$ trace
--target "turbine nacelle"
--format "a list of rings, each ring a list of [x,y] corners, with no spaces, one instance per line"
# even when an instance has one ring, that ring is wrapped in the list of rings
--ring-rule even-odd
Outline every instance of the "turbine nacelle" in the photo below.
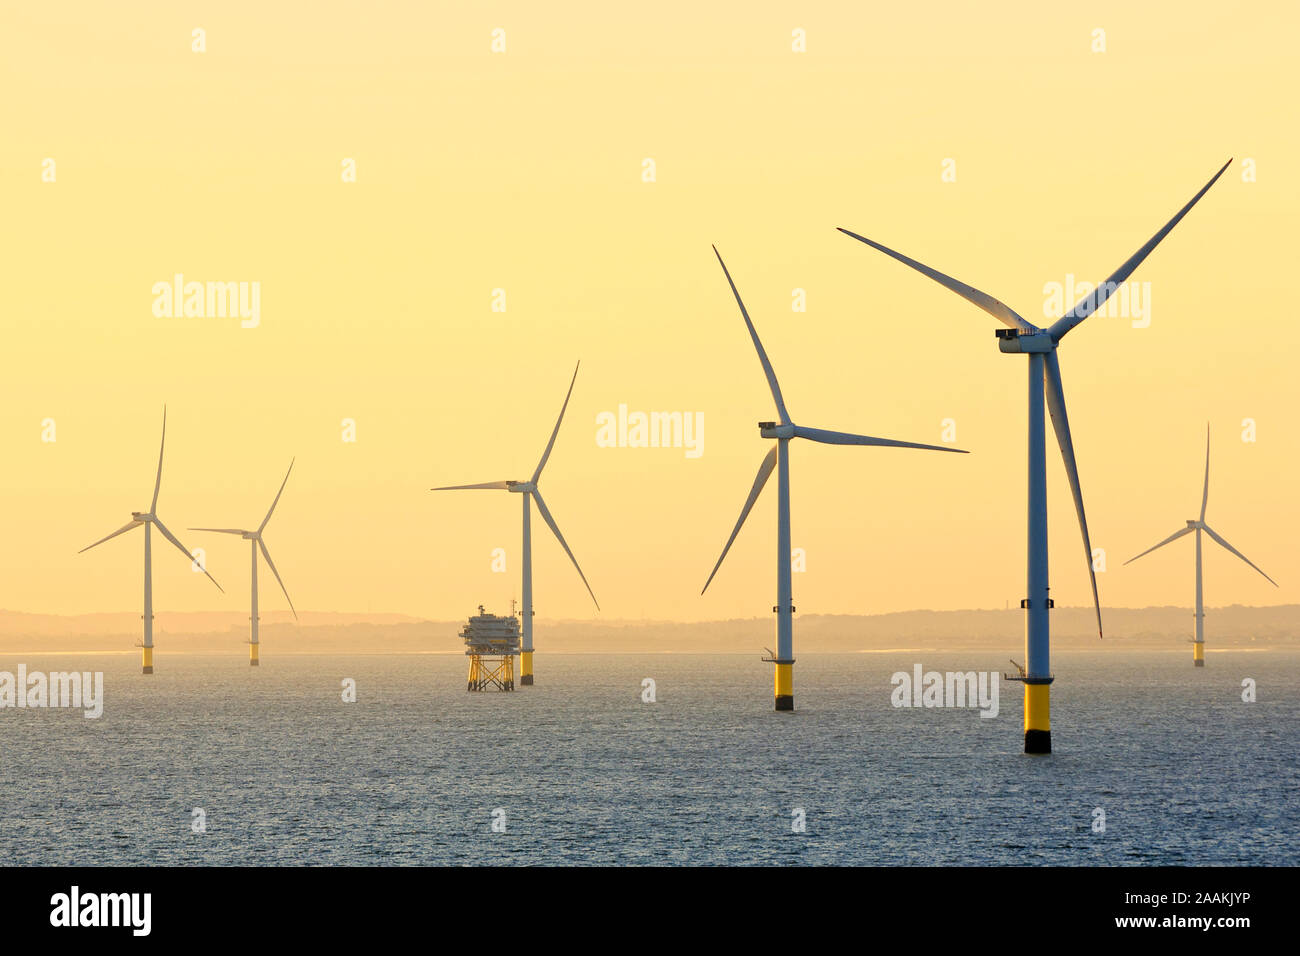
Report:
[[[762,437],[772,439],[787,439],[794,438],[796,434],[796,426],[792,423],[779,424],[779,423],[769,421],[758,423]]]
[[[1048,331],[1042,330],[1026,331],[1014,328],[1001,328],[995,330],[1000,351],[1004,353],[1048,353],[1056,349],[1056,343]]]
[[[1200,528],[1202,525],[1200,521],[1194,519],[1190,519],[1186,521],[1187,528],[1193,530]]]
[[[538,489],[535,481],[508,481],[506,485],[506,491],[513,493],[525,493],[534,492]]]
[[[137,521],[148,522],[155,520],[155,515],[147,512],[132,512],[132,518]]]

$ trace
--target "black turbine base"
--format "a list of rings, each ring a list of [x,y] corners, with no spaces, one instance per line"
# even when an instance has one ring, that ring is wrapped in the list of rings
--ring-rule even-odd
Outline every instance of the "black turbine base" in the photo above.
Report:
[[[1194,661],[1194,667],[1204,667],[1204,659],[1199,659]]]
[[[143,674],[153,674],[154,670],[152,665],[148,666],[143,666]]]
[[[520,676],[520,686],[532,686],[534,682],[533,675],[529,674]]]
[[[1029,754],[1051,754],[1051,734],[1049,730],[1035,730],[1031,729],[1025,731],[1025,746],[1024,753]]]
[[[779,695],[775,697],[775,711],[794,711],[793,699],[793,695]]]

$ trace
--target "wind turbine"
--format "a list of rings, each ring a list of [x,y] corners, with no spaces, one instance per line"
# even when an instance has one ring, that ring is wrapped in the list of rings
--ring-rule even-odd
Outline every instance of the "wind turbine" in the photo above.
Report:
[[[1186,526],[1150,548],[1125,562],[1129,564],[1169,543],[1195,531],[1196,535],[1195,556],[1195,636],[1193,640],[1193,660],[1196,667],[1204,667],[1204,636],[1203,625],[1204,617],[1202,583],[1202,532],[1252,567],[1276,587],[1277,583],[1208,526],[1205,519],[1208,496],[1209,462],[1209,427],[1207,423],[1206,468],[1201,510],[1199,518],[1186,520]]]
[[[262,522],[256,530],[217,528],[190,528],[189,530],[239,535],[244,539],[250,541],[251,557],[251,615],[250,666],[259,666],[258,609],[258,554],[259,550],[283,591],[296,620],[296,610],[271,557],[263,538],[262,533],[269,521],[281,496],[293,467],[294,459],[291,463],[280,488]]]
[[[532,582],[530,500],[535,502],[539,512],[574,565],[599,611],[599,605],[589,584],[544,501],[537,484],[554,444],[570,398],[580,363],[575,366],[575,372],[555,426],[543,454],[530,479],[523,481],[508,480],[457,486],[442,486],[430,490],[504,490],[522,495],[523,534],[522,635],[520,685],[534,685],[532,660],[533,654],[532,629],[533,606],[532,601]]]
[[[1229,167],[1231,158],[1184,207],[1106,280],[1048,328],[1038,328],[996,298],[862,236],[844,229],[839,230],[928,276],[1009,326],[996,331],[1000,352],[1027,354],[1029,361],[1028,410],[1028,597],[1021,601],[1026,611],[1026,639],[1027,675],[1018,678],[1025,684],[1025,753],[1051,753],[1050,724],[1050,634],[1048,610],[1054,606],[1049,596],[1048,573],[1044,399],[1060,446],[1080,526],[1101,637],[1102,627],[1093,559],[1056,350],[1062,338],[1101,306]]]
[[[132,520],[122,527],[78,552],[82,553],[140,525],[144,526],[144,608],[143,620],[144,638],[142,648],[143,674],[153,674],[153,650],[152,627],[153,613],[151,563],[151,531],[153,526],[194,565],[195,558],[167,528],[155,513],[160,489],[163,457],[165,445],[166,410],[164,406],[162,437],[156,481],[149,512],[132,512]],[[203,572],[219,590],[223,590],[203,566]]]
[[[739,518],[700,594],[705,592],[716,574],[774,468],[778,472],[776,558],[777,584],[776,625],[777,653],[768,658],[775,666],[774,685],[775,711],[793,711],[792,667],[794,662],[792,644],[792,615],[795,610],[792,597],[789,468],[789,441],[796,437],[826,444],[898,447],[965,453],[958,449],[879,438],[794,425],[787,411],[775,373],[727,268],[715,246],[713,250],[719,261],[738,305],[761,364],[779,416],[779,422],[760,422],[758,426],[762,437],[777,440],[764,457]]]

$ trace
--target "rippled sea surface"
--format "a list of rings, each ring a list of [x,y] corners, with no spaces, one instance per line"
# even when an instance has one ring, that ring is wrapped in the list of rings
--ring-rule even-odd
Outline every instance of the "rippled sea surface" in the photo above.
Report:
[[[466,693],[467,658],[452,655],[280,656],[269,643],[256,670],[244,658],[156,653],[157,674],[142,676],[136,655],[0,655],[0,670],[103,670],[105,713],[93,721],[74,711],[0,709],[0,860],[22,864],[1267,864],[1300,864],[1300,655],[1280,652],[1210,652],[1205,669],[1193,669],[1189,653],[1057,653],[1052,698],[1053,756],[1023,756],[1021,686],[1002,682],[998,717],[984,720],[975,710],[893,708],[891,675],[920,663],[928,670],[1002,670],[1005,655],[920,652],[800,655],[795,671],[795,713],[772,712],[771,666],[752,655],[536,655],[537,685],[510,693]],[[1245,677],[1258,682],[1256,703],[1241,700]],[[356,680],[357,702],[342,702],[343,679]],[[641,701],[644,678],[655,680],[656,702]],[[204,811],[206,832],[193,832],[194,808]],[[807,832],[792,832],[796,808],[802,808]],[[1094,832],[1095,807],[1105,811],[1105,833]]]

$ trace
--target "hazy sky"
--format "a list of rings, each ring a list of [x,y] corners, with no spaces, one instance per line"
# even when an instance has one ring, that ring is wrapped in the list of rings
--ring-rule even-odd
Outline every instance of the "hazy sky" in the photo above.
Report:
[[[433,485],[528,477],[541,454],[577,359],[583,366],[541,489],[609,617],[693,619],[767,614],[774,600],[775,482],[767,489],[706,597],[698,596],[767,450],[755,423],[776,417],[761,371],[710,245],[717,242],[750,309],[797,423],[937,443],[946,418],[971,456],[795,443],[792,452],[793,539],[808,567],[793,579],[798,610],[828,614],[1014,605],[1024,593],[1026,359],[997,352],[993,319],[928,280],[834,230],[841,224],[930,263],[1043,322],[1047,283],[1104,279],[1233,156],[1235,164],[1132,278],[1149,285],[1149,320],[1096,315],[1065,339],[1060,356],[1094,545],[1107,551],[1103,605],[1191,603],[1192,543],[1186,539],[1121,570],[1121,562],[1176,530],[1199,510],[1206,421],[1215,430],[1208,522],[1282,584],[1277,590],[1222,550],[1207,551],[1207,604],[1298,602],[1296,323],[1293,312],[1298,191],[1294,4],[1091,5],[779,3],[532,4],[324,3],[284,10],[268,4],[78,3],[7,6],[0,21],[3,376],[0,548],[0,607],[65,614],[140,606],[141,532],[75,554],[149,505],[164,401],[169,439],[159,513],[189,547],[204,546],[224,597],[155,537],[155,601],[159,611],[246,607],[247,544],[183,528],[257,525],[293,455],[298,462],[266,538],[298,608],[463,616],[481,601],[502,610],[518,592],[520,497],[499,492],[430,493]],[[179,273],[188,281],[260,282],[260,325],[243,329],[238,318],[155,316],[153,285]],[[703,414],[703,449],[598,447],[597,415],[620,408]],[[1052,584],[1058,605],[1089,600],[1084,559],[1060,459],[1048,430]],[[582,584],[535,513],[535,603],[540,617],[595,616]],[[264,570],[263,608],[284,606]],[[506,548],[507,573],[491,571],[496,547]],[[206,52],[192,52],[194,28],[206,30]]]

